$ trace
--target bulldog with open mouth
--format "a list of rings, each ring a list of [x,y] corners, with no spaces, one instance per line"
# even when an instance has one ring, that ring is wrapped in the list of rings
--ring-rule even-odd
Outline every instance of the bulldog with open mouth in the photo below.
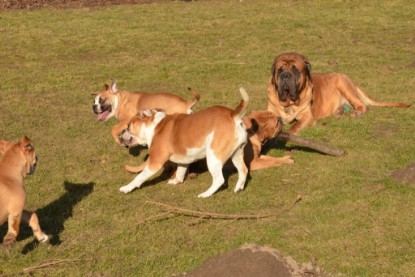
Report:
[[[119,123],[112,128],[112,136],[117,143],[120,143],[119,137],[122,131],[126,128],[129,121],[134,116],[141,110],[146,109],[158,109],[163,110],[166,114],[183,113],[188,114],[192,112],[192,107],[197,103],[200,98],[199,94],[189,88],[192,94],[192,98],[187,101],[180,97],[169,93],[154,93],[138,92],[134,93],[126,91],[120,91],[118,90],[115,82],[112,82],[111,86],[105,84],[101,92],[95,95],[95,99],[91,109],[97,116],[98,121],[104,122],[113,117],[118,119]]]

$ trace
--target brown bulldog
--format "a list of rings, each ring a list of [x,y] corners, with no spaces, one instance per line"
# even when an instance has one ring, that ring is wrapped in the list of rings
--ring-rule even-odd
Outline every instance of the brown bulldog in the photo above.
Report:
[[[289,155],[282,157],[273,157],[265,155],[261,155],[262,146],[269,140],[277,136],[277,134],[281,132],[282,128],[282,123],[279,116],[271,112],[261,110],[263,111],[254,111],[247,115],[243,119],[244,125],[246,126],[249,140],[244,148],[244,155],[245,163],[251,172],[252,171],[278,166],[284,163],[292,164],[294,162]]]
[[[0,141],[0,153],[5,153],[0,159],[0,225],[8,220],[8,231],[3,240],[3,244],[8,250],[15,243],[19,230],[21,220],[29,225],[32,229],[37,241],[44,242],[48,240],[48,236],[43,233],[39,225],[38,217],[35,213],[25,210],[26,194],[23,182],[24,177],[33,173],[37,163],[37,157],[32,143],[25,135],[17,143],[5,141]]]
[[[187,101],[180,97],[169,93],[149,93],[141,92],[133,93],[125,91],[118,91],[117,87],[115,82],[112,82],[111,87],[105,83],[101,92],[97,94],[92,94],[96,96],[92,108],[93,112],[97,115],[97,120],[104,122],[113,117],[117,118],[120,122],[112,128],[112,135],[116,142],[120,143],[119,136],[122,130],[126,128],[129,121],[134,116],[142,109],[158,109],[163,110],[166,114],[183,113],[188,114],[192,112],[192,107],[197,103],[201,96],[197,92],[191,91],[192,95],[191,99]]]
[[[335,73],[311,73],[311,66],[306,56],[296,53],[285,53],[275,57],[272,67],[272,75],[269,82],[268,91],[268,110],[280,115],[284,124],[289,124],[296,121],[289,130],[290,133],[296,134],[302,129],[306,127],[315,125],[317,119],[337,114],[343,114],[346,109],[351,106],[354,110],[351,116],[358,116],[363,114],[368,110],[368,106],[385,106],[407,108],[410,104],[390,102],[378,102],[369,98],[367,94],[357,87],[349,77],[343,74]]]

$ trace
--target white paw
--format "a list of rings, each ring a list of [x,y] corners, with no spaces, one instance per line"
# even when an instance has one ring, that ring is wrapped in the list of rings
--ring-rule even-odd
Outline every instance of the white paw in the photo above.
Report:
[[[244,188],[242,187],[235,187],[234,192],[235,193],[239,193],[237,192],[243,191]]]
[[[127,186],[124,186],[119,189],[120,191],[120,192],[124,193],[128,193],[132,191],[132,190],[135,188],[129,185],[125,185]]]
[[[170,179],[168,182],[168,184],[172,185],[176,185],[182,183],[181,181],[174,179]]]
[[[39,240],[39,242],[43,243],[47,241],[48,241],[49,237],[45,234],[44,234],[42,239]]]
[[[199,193],[198,198],[207,198],[211,196],[213,194],[206,192],[200,194]]]

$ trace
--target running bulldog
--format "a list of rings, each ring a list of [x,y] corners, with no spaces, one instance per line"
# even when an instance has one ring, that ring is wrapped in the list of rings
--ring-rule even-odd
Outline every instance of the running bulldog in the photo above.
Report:
[[[154,110],[144,110],[130,120],[128,128],[124,130],[121,136],[122,143],[127,146],[148,145],[149,149],[149,157],[141,167],[142,171],[128,184],[120,188],[121,192],[128,193],[136,188],[140,188],[144,182],[159,171],[168,160],[178,164],[174,179],[169,179],[169,184],[178,184],[183,182],[189,164],[206,157],[208,169],[212,176],[213,182],[209,189],[197,196],[201,198],[211,197],[225,182],[222,171],[223,165],[230,158],[238,171],[238,180],[233,192],[238,192],[244,189],[248,170],[244,162],[244,147],[247,141],[247,133],[242,118],[248,104],[249,98],[245,89],[241,88],[240,92],[242,99],[239,105],[234,109],[218,106],[210,107],[192,114],[178,114],[170,115]]]
[[[120,143],[119,134],[126,128],[129,121],[134,116],[142,109],[158,109],[163,110],[166,114],[183,113],[188,114],[192,112],[192,107],[197,103],[200,98],[199,94],[189,88],[192,94],[192,98],[187,101],[180,97],[169,93],[151,93],[139,92],[135,93],[124,91],[119,91],[115,82],[112,82],[111,86],[105,84],[101,92],[95,95],[95,99],[91,110],[97,115],[97,120],[104,122],[113,117],[117,118],[120,122],[112,128],[112,136],[117,143]]]
[[[24,210],[26,199],[26,192],[24,186],[24,178],[28,175],[33,174],[35,170],[37,162],[37,158],[34,147],[30,139],[25,136],[17,142],[0,141],[0,153],[5,153],[0,159],[0,225],[7,221],[8,223],[8,230],[3,240],[3,245],[6,249],[10,249],[16,241],[19,231],[20,222],[22,221],[28,224],[32,229],[37,241],[44,242],[48,240],[48,236],[41,231],[37,215],[31,211]]]

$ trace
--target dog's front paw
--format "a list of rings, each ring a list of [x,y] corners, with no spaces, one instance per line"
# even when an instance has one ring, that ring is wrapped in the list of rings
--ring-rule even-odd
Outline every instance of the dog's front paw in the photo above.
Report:
[[[212,196],[212,194],[206,191],[207,192],[202,193],[198,195],[198,198],[207,198],[211,196]]]
[[[176,185],[184,182],[181,181],[176,179],[170,179],[168,182],[168,184],[172,185]]]
[[[292,159],[290,155],[287,155],[283,157],[285,163],[290,164],[294,164],[294,160]]]
[[[124,186],[119,189],[120,191],[120,192],[124,193],[128,193],[132,191],[132,189],[133,191],[135,187],[130,185],[125,185],[127,186]]]
[[[235,187],[234,192],[235,193],[237,193],[244,190],[244,189],[243,185],[242,187]]]
[[[40,239],[37,240],[42,243],[49,241],[47,240],[49,240],[49,236],[45,234],[42,235],[44,236]]]

